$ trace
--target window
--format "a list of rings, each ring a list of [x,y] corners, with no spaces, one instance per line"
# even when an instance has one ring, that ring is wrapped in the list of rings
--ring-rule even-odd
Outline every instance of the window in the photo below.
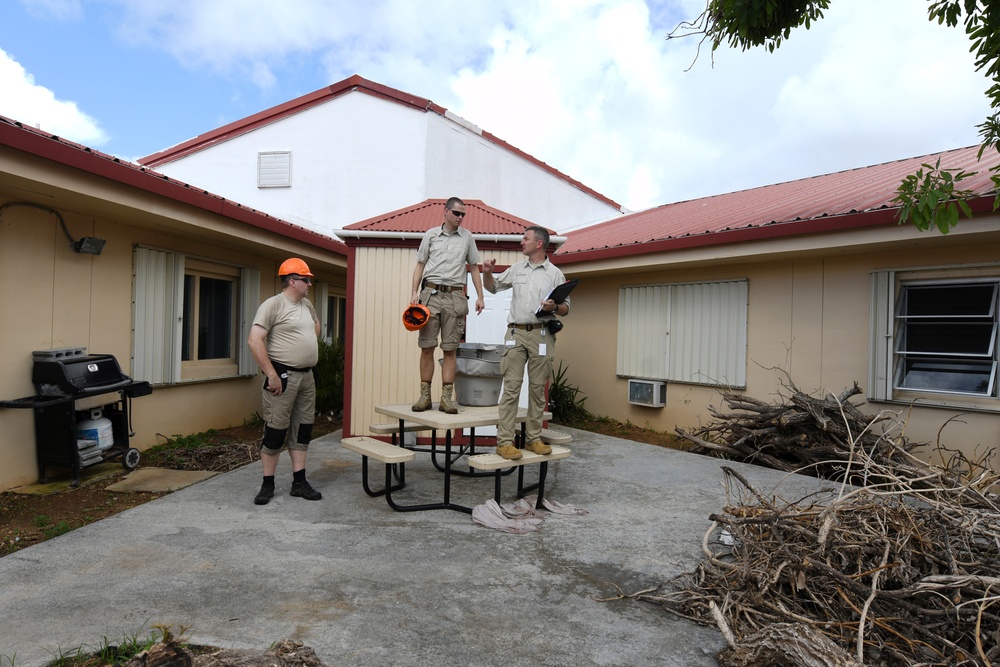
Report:
[[[342,293],[343,288],[324,282],[314,282],[314,287],[309,296],[315,307],[321,323],[320,338],[325,342],[329,344],[338,339],[344,341],[346,333],[346,298]],[[341,292],[340,294],[331,293],[334,291]]]
[[[263,151],[258,153],[258,188],[291,187],[291,151]]]
[[[325,339],[329,342],[336,340],[344,341],[346,333],[346,298],[339,296],[328,296],[327,301],[325,331]]]
[[[713,282],[624,287],[619,289],[617,371],[617,376],[744,388],[746,381],[747,314],[748,281],[741,280]]]
[[[238,330],[236,297],[239,280],[239,270],[232,267],[213,266],[205,263],[188,260],[185,266],[182,312],[181,357],[183,378],[217,377],[221,375],[237,375],[238,362],[236,358],[238,347],[236,336]]]
[[[135,253],[133,316],[133,378],[157,384],[172,384],[177,382],[253,374],[257,370],[245,341],[259,302],[259,273],[256,269],[238,268],[186,257],[180,254],[137,247]]]
[[[886,400],[894,398],[910,399],[924,393],[946,399],[947,395],[998,398],[997,379],[998,294],[1000,278],[985,276],[967,276],[952,278],[924,278],[918,273],[894,275],[890,272],[876,272],[873,276],[873,299],[875,319],[871,382],[873,398]],[[882,322],[877,317],[886,313]]]

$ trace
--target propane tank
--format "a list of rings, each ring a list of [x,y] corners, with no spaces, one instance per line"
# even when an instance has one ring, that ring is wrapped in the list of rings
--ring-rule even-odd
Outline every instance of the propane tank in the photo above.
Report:
[[[77,423],[77,438],[88,440],[97,441],[99,450],[104,450],[113,446],[114,442],[113,426],[111,420],[103,417],[103,413],[100,408],[90,410],[90,418]]]

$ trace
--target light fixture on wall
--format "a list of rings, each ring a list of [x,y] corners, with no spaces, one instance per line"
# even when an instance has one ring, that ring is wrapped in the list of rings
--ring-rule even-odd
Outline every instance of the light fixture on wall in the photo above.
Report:
[[[100,255],[106,242],[104,239],[93,237],[82,237],[73,243],[73,250],[78,253],[85,254]]]
[[[9,202],[0,206],[0,217],[4,209],[15,206],[22,206],[40,209],[53,214],[57,217],[64,232],[70,242],[73,251],[81,254],[100,255],[106,242],[105,240],[97,237],[82,237],[78,240],[74,240],[69,231],[62,215],[58,210],[42,205],[29,202]]]

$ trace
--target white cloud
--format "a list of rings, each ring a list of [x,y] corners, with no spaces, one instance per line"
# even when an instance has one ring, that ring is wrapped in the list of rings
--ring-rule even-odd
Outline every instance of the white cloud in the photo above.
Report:
[[[32,76],[26,72],[22,66],[5,52],[0,49],[0,88],[4,93],[0,98],[0,114],[75,142],[97,147],[108,141],[108,136],[95,120],[81,111],[74,102],[58,100],[51,90],[36,84]]]
[[[689,198],[690,193],[724,192],[854,168],[977,143],[975,127],[988,113],[985,77],[975,72],[968,41],[961,30],[952,30],[927,21],[926,8],[906,0],[838,0],[812,29],[793,32],[791,39],[775,52],[719,50],[714,69],[707,73],[700,63],[695,69],[698,79],[685,87],[691,100],[699,100],[678,120],[695,136],[708,141],[717,157],[703,160],[693,153],[697,176],[679,177],[676,198]]]

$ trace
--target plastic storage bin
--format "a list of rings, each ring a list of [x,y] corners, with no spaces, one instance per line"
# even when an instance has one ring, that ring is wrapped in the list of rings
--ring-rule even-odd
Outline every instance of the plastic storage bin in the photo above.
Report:
[[[456,400],[460,405],[476,407],[498,405],[503,379],[501,368],[503,345],[472,343],[462,343],[457,351],[455,389]]]

